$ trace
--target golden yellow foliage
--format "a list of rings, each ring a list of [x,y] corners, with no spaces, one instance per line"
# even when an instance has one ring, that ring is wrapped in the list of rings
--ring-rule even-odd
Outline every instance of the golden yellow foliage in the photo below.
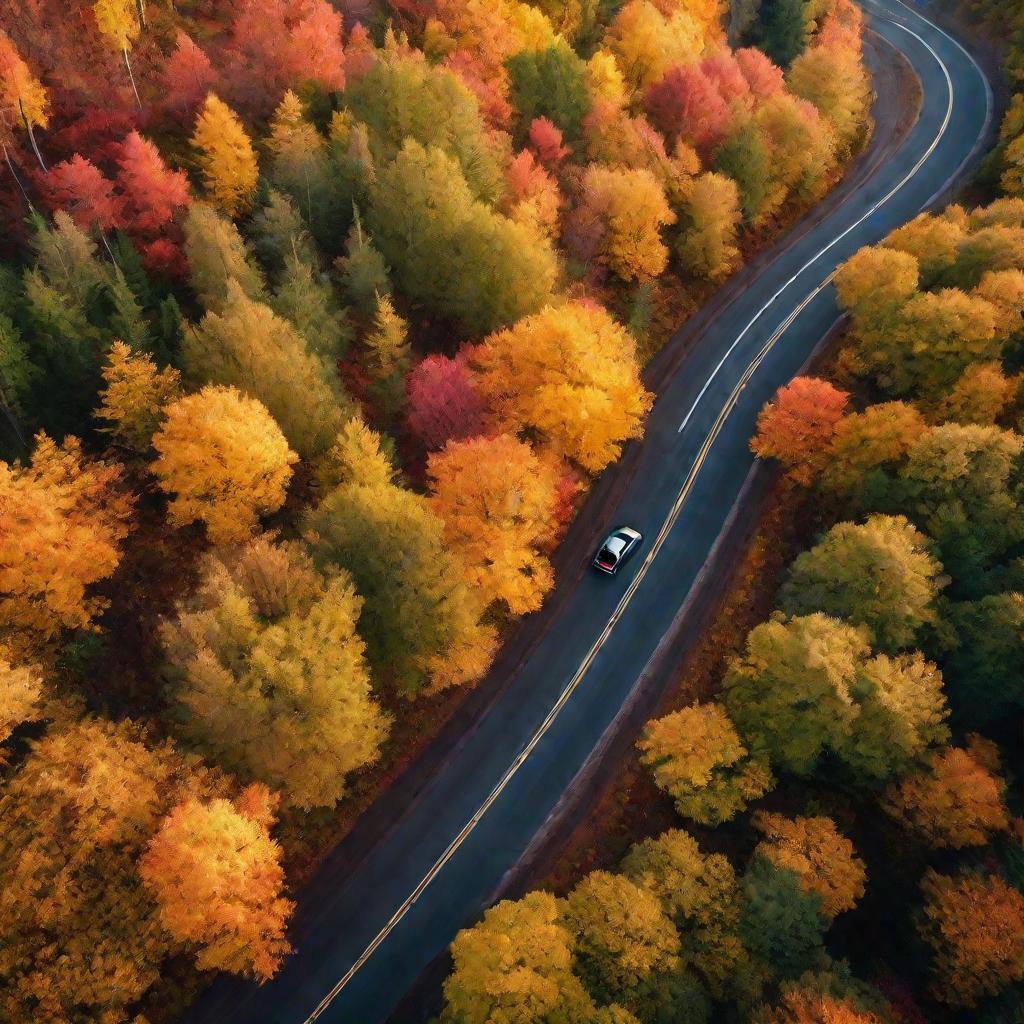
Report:
[[[130,722],[85,721],[51,728],[32,748],[19,770],[6,780],[0,799],[0,944],[0,1020],[42,1022],[95,1021],[117,1024],[128,1019],[127,1012],[159,978],[163,959],[181,949],[159,922],[157,908],[144,890],[136,868],[147,843],[168,808],[190,797],[222,795],[223,781],[166,743],[150,748],[141,730]]]
[[[658,80],[671,65],[691,63],[700,56],[705,46],[705,34],[700,22],[680,7],[667,17],[649,0],[630,0],[620,10],[605,35],[604,46],[613,53],[624,78],[632,89],[640,89]]]
[[[141,27],[139,21],[136,0],[94,0],[93,13],[99,30],[115,49],[122,51],[127,50],[138,35]]]
[[[846,414],[836,426],[824,474],[825,485],[832,489],[849,490],[855,487],[871,469],[897,462],[925,432],[927,428],[924,418],[915,406],[902,402],[890,402],[870,405],[863,412]]]
[[[22,114],[28,123],[45,128],[49,121],[49,98],[46,89],[33,74],[17,52],[10,38],[0,29],[0,142],[16,124],[22,123]]]
[[[754,815],[753,824],[765,837],[755,849],[754,856],[763,856],[780,868],[794,871],[804,889],[821,895],[821,912],[830,917],[853,908],[865,892],[866,873],[863,861],[855,855],[852,843],[838,831],[833,821],[826,817],[798,817],[790,819],[778,814],[759,812]]]
[[[994,361],[971,363],[963,372],[950,391],[939,396],[934,408],[934,419],[939,422],[950,421],[965,424],[993,425],[1013,399],[1019,383],[1018,379],[1007,377],[998,362]]]
[[[171,366],[158,370],[151,357],[144,353],[135,353],[123,342],[117,341],[112,345],[102,372],[106,387],[100,392],[101,404],[96,414],[114,425],[100,429],[110,434],[117,442],[137,451],[144,451],[149,445],[154,433],[159,426],[164,406],[179,396],[180,390],[180,373]]]
[[[628,98],[625,80],[619,68],[614,54],[604,49],[598,49],[587,62],[586,79],[588,93],[592,101],[599,99],[609,102],[617,108],[624,107]]]
[[[740,891],[734,871],[727,858],[720,854],[703,855],[694,837],[680,829],[673,829],[633,847],[622,864],[622,872],[644,890],[653,893],[660,899],[667,914],[678,926],[681,942],[680,959],[684,966],[692,965],[702,974],[716,994],[722,993],[739,965],[745,960],[745,952],[738,934],[741,906]]]
[[[126,537],[133,499],[120,490],[120,469],[114,464],[84,458],[79,440],[70,436],[59,446],[42,432],[38,435],[30,465],[0,463],[0,626],[26,629],[49,639],[62,628],[89,628],[107,602],[88,594],[88,586],[112,575],[120,560],[120,542]]]
[[[450,948],[455,965],[443,988],[447,1004],[441,1018],[444,1024],[531,1024],[563,1014],[567,1020],[586,1020],[594,1010],[589,997],[572,972],[573,937],[560,919],[559,901],[547,892],[535,891],[516,901],[504,900],[486,911],[480,923],[458,933]]]
[[[771,770],[765,759],[750,756],[723,708],[717,703],[693,705],[648,722],[638,743],[642,760],[652,771],[656,784],[673,798],[680,814],[707,825],[719,824],[734,817],[751,801],[760,797],[773,786]]]
[[[213,205],[230,217],[235,217],[249,210],[258,179],[258,164],[252,144],[241,123],[233,111],[214,94],[209,93],[199,114],[191,141],[197,152],[197,159],[208,194]]]
[[[669,253],[661,238],[661,228],[677,221],[662,186],[651,171],[644,169],[612,168],[592,164],[583,177],[583,216],[594,218],[604,233],[598,249],[598,260],[625,281],[657,277],[666,269]]]
[[[152,441],[158,455],[152,466],[162,488],[173,496],[168,511],[172,524],[179,527],[199,520],[205,523],[209,537],[215,544],[246,539],[258,525],[258,517],[281,507],[297,456],[290,449],[278,426],[262,404],[231,388],[208,386],[196,394],[184,396],[166,408],[166,420]]]
[[[296,94],[290,88],[285,93],[274,113],[270,127],[270,134],[266,144],[271,153],[278,157],[298,158],[319,152],[324,147],[324,140],[313,124],[306,120],[301,102]]]
[[[577,938],[577,954],[584,972],[596,982],[594,989],[610,993],[628,992],[654,971],[670,971],[678,962],[679,936],[656,896],[623,876],[595,870],[578,883],[565,900],[564,921]]]
[[[285,925],[294,905],[281,896],[284,882],[280,847],[269,835],[265,809],[274,806],[265,787],[254,785],[262,794],[247,792],[236,804],[219,797],[207,803],[191,798],[175,806],[164,819],[139,863],[139,874],[156,899],[161,924],[179,941],[198,945],[197,967],[253,975],[263,981],[271,977],[290,948],[285,938]],[[255,816],[245,813],[250,804],[260,809]]]
[[[651,397],[642,387],[632,338],[606,311],[594,305],[577,302],[548,308],[486,338],[470,357],[479,374],[479,384],[490,402],[496,428],[509,431],[528,430],[537,433],[543,446],[595,473],[617,458],[624,440],[642,436],[642,421],[651,404]]]
[[[245,779],[259,781],[281,790],[288,804],[307,809],[334,805],[344,793],[348,774],[376,760],[390,722],[373,698],[364,645],[355,628],[363,605],[346,574],[338,572],[322,578],[299,543],[278,544],[272,536],[261,535],[239,549],[208,555],[199,587],[177,606],[176,616],[161,623],[160,634],[181,714],[182,729],[218,762]]]
[[[6,741],[17,726],[24,722],[37,720],[40,712],[40,702],[43,692],[43,678],[39,666],[32,664],[14,665],[12,653],[0,644],[0,744]],[[0,751],[0,765],[4,754]]]
[[[555,44],[557,36],[549,20],[536,6],[513,0],[438,0],[435,6],[437,18],[428,23],[428,32],[436,41],[435,48],[465,50],[473,54],[491,74],[501,76],[504,72],[503,64],[506,60],[524,49],[540,50]],[[447,35],[450,42],[440,42]]]

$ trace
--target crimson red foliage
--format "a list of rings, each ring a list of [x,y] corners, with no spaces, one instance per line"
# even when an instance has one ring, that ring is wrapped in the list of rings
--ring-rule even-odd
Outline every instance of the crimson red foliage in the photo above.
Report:
[[[482,431],[485,405],[482,397],[474,388],[470,373],[462,359],[451,359],[442,355],[432,355],[423,359],[411,372],[407,382],[409,401],[407,417],[409,428],[426,449],[438,450],[449,440],[475,436]]]
[[[705,155],[723,141],[728,133],[731,120],[730,109],[718,88],[716,80],[709,76],[700,65],[678,65],[671,68],[660,80],[649,87],[644,98],[645,108],[655,125],[668,137],[683,139]]]
[[[181,276],[186,269],[181,247],[181,230],[174,215],[186,207],[190,200],[187,178],[184,172],[169,170],[153,143],[132,132],[121,142],[115,161],[119,169],[116,179],[123,211],[123,226],[140,251],[147,269],[172,276]]]
[[[276,106],[286,89],[295,87],[304,82],[314,82],[326,90],[341,90],[345,82],[345,56],[342,40],[342,16],[323,0],[241,0],[238,13],[232,25],[228,54],[233,70],[225,86],[236,105],[255,115],[265,115]]]
[[[183,122],[190,122],[208,91],[217,91],[219,77],[206,53],[183,31],[179,31],[175,48],[167,58],[160,74],[160,107],[167,114]]]
[[[113,183],[90,161],[76,153],[71,159],[53,165],[47,173],[36,173],[35,179],[48,207],[53,210],[63,210],[69,214],[76,224],[86,230],[96,227],[101,231],[105,231],[119,224],[121,219],[120,204],[113,194]]]
[[[376,53],[373,42],[368,29],[361,23],[357,23],[350,31],[349,38],[344,50],[345,56],[345,72],[347,81],[356,81],[371,70],[376,60]]]

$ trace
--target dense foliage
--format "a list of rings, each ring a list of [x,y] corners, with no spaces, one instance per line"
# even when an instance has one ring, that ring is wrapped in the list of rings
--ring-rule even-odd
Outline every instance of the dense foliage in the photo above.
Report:
[[[1024,667],[1024,434],[1024,197],[1013,174],[1014,141],[1024,129],[1018,96],[1004,126],[1002,198],[976,209],[958,205],[917,218],[845,263],[835,281],[851,323],[826,378],[799,377],[781,389],[759,414],[751,450],[779,467],[783,508],[812,508],[818,534],[783,572],[772,615],[752,629],[721,670],[719,699],[696,702],[684,679],[672,711],[646,723],[638,740],[639,760],[695,834],[676,828],[635,844],[615,872],[591,871],[561,899],[542,892],[501,904],[454,942],[455,969],[446,984],[445,1022],[576,1019],[559,1009],[532,1014],[515,995],[515,960],[530,948],[523,935],[499,924],[542,898],[572,973],[560,976],[562,989],[578,984],[611,1015],[626,1010],[639,1021],[747,1020],[759,1024],[892,1024],[921,1021],[1018,1021],[1024,1008],[1024,910],[1019,779]],[[659,74],[639,59],[630,69],[645,85],[645,107],[654,124],[704,153],[718,141],[727,173],[766,160],[742,129],[716,137],[718,108],[696,64]],[[825,110],[847,71],[814,55],[812,3],[767,0],[734,6],[734,28],[789,65],[787,84]],[[474,947],[486,939],[503,950],[504,964],[486,979],[475,973]],[[599,859],[641,830],[628,816],[585,855]],[[1008,69],[1020,87],[1023,21],[1010,11]],[[770,200],[736,173],[746,216]],[[1008,4],[981,0],[974,4],[1004,30]],[[501,1010],[487,982],[505,987]],[[740,600],[752,593],[747,579],[736,583]]]
[[[555,582],[550,555],[591,481],[641,435],[652,400],[640,379],[644,361],[680,320],[779,227],[824,194],[868,135],[869,82],[861,60],[860,15],[850,0],[818,2],[795,33],[792,13],[768,7],[727,45],[728,12],[715,0],[580,2],[349,0],[0,0],[0,900],[0,1017],[55,1020],[168,1019],[213,969],[269,978],[288,950],[285,868],[312,862],[356,788],[363,799],[418,737],[446,706],[440,692],[482,679],[511,620],[539,608]],[[535,969],[522,998],[580,1019],[629,1022],[644,983],[667,1013],[705,1014],[704,983],[720,987],[739,957],[737,910],[655,896],[620,875],[584,885],[564,913],[541,900],[494,918],[494,928],[539,929]],[[708,751],[689,759],[668,729],[651,747],[694,817],[724,819],[771,785],[770,765],[724,720],[707,720]],[[679,915],[703,922],[713,953],[676,934]],[[705,885],[734,895],[736,881],[714,860]],[[473,970],[451,999],[478,1005]],[[571,956],[579,957],[593,994],[571,973]],[[721,731],[732,735],[726,756],[710,748]]]

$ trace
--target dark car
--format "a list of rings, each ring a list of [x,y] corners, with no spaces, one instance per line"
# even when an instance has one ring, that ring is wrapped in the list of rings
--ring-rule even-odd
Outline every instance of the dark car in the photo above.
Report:
[[[618,527],[606,539],[599,549],[592,564],[595,569],[610,575],[615,575],[619,569],[637,549],[643,538],[641,533],[629,527]]]

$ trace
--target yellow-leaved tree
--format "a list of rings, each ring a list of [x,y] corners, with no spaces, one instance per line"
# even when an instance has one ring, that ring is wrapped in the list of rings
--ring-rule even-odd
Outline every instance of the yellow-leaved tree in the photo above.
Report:
[[[429,681],[433,689],[475,681],[485,673],[497,645],[494,627],[480,621],[484,600],[466,581],[466,572],[455,551],[444,543],[444,524],[431,509],[427,499],[398,485],[379,436],[355,419],[344,428],[322,472],[323,483],[331,489],[319,506],[306,514],[305,527],[319,563],[347,568],[365,602],[359,618],[359,629],[367,644],[368,658],[381,679],[390,680],[409,695]]]
[[[675,64],[690,64],[698,58],[705,45],[705,32],[711,27],[702,24],[681,6],[666,17],[652,0],[630,0],[619,11],[606,34],[605,45],[613,54],[618,65],[632,89],[640,89],[658,80],[668,68]],[[712,36],[720,35],[720,28]]]
[[[290,949],[285,937],[285,925],[294,905],[281,895],[284,884],[280,845],[269,836],[276,802],[264,785],[249,786],[234,803],[221,797],[205,802],[193,797],[178,804],[166,815],[139,863],[139,874],[157,902],[160,922],[176,940],[199,946],[196,962],[201,969],[219,969],[267,980]]]
[[[167,742],[152,746],[142,729],[127,719],[116,724],[101,719],[87,719],[71,724],[54,724],[31,748],[20,767],[6,778],[0,801],[0,933],[0,1020],[61,1022],[86,1021],[124,1022],[130,1019],[129,1011],[160,977],[164,958],[183,951],[160,922],[158,908],[146,891],[138,873],[139,860],[166,812],[189,797],[223,796],[225,780]]]
[[[307,809],[333,805],[343,794],[348,774],[376,760],[390,721],[373,698],[363,642],[355,629],[363,604],[344,572],[322,578],[299,543],[282,543],[261,535],[239,549],[208,555],[199,587],[178,605],[175,616],[161,624],[161,638],[181,712],[182,728],[188,737],[245,780],[259,781],[281,790],[287,803]]]
[[[120,467],[103,461],[84,458],[79,440],[70,436],[59,446],[44,433],[40,433],[29,465],[0,463],[0,626],[27,631],[46,640],[63,628],[89,628],[107,602],[88,593],[91,585],[112,575],[121,558],[120,544],[126,536],[133,499],[120,488]]]
[[[257,526],[259,516],[278,510],[284,501],[294,462],[298,461],[277,424],[262,404],[232,388],[209,386],[195,394],[184,396],[165,408],[166,421],[152,440],[158,456],[151,466],[163,489],[173,496],[168,511],[172,525],[181,526],[198,521],[205,522],[209,538],[216,544],[246,539]]]
[[[749,802],[760,797],[773,786],[774,780],[766,757],[750,755],[723,707],[715,702],[684,708],[648,722],[638,743],[642,760],[652,771],[656,784],[673,798],[680,814],[706,825],[714,825],[731,819],[743,810]]]
[[[516,901],[504,900],[486,911],[481,922],[458,933],[451,946],[454,968],[444,986],[446,1005],[441,1018],[444,1024],[486,1024],[498,1020],[521,1022],[547,1020],[591,1020],[595,1010],[589,995],[572,972],[573,936],[560,919],[559,902],[552,894],[537,890]]]
[[[43,693],[43,677],[39,667],[33,663],[15,664],[13,654],[4,646],[0,644],[0,744],[4,743],[18,726],[24,722],[36,720],[40,714],[40,704]],[[0,750],[0,765],[4,764],[4,754]]]
[[[138,0],[95,0],[93,7],[93,14],[100,32],[112,47],[122,53],[136,101],[141,110],[142,106],[129,59],[129,49],[141,30],[139,15],[140,9],[144,9]]]
[[[106,387],[100,392],[101,404],[96,414],[113,425],[101,429],[110,434],[116,442],[136,451],[145,451],[161,421],[163,407],[180,395],[180,373],[172,367],[158,368],[147,353],[135,353],[123,342],[117,341],[112,345],[102,372]]]
[[[427,471],[432,483],[432,507],[445,523],[445,538],[461,556],[466,566],[468,582],[490,601],[503,600],[514,615],[536,610],[555,580],[549,560],[538,551],[537,544],[551,533],[556,481],[553,466],[537,457],[529,445],[506,433],[493,436],[449,442],[443,451],[430,455]]]
[[[201,170],[205,187],[212,203],[229,217],[235,217],[249,210],[258,179],[257,158],[250,139],[236,114],[213,93],[209,93],[199,114],[191,141],[197,151],[197,160]]]
[[[367,349],[366,369],[371,378],[371,391],[378,404],[384,422],[390,422],[398,415],[407,400],[405,382],[411,360],[407,322],[396,312],[389,296],[379,294],[372,327],[363,341]]]
[[[0,145],[12,174],[17,180],[7,149],[16,125],[21,124],[28,134],[35,153],[41,167],[47,170],[35,140],[34,126],[47,127],[49,120],[49,96],[44,86],[34,75],[18,53],[12,41],[4,32],[0,30]]]
[[[583,179],[581,207],[576,216],[594,221],[600,232],[596,258],[625,282],[647,279],[659,276],[667,265],[669,252],[661,237],[661,228],[676,221],[662,186],[652,172],[646,169],[612,168],[593,164],[587,170]]]
[[[622,872],[643,890],[657,896],[670,919],[676,924],[680,935],[680,961],[684,967],[694,967],[703,977],[716,996],[722,997],[747,955],[738,934],[741,911],[740,889],[733,869],[727,858],[720,854],[704,855],[693,837],[683,829],[673,829],[632,847],[622,864]]]
[[[566,898],[563,919],[576,938],[576,953],[579,972],[591,992],[605,1000],[628,993],[654,972],[671,970],[677,966],[680,946],[679,934],[656,896],[623,876],[595,870],[583,878]]]
[[[471,364],[478,372],[478,382],[489,401],[496,428],[508,431],[526,430],[538,437],[542,446],[596,474],[617,457],[625,440],[642,436],[642,422],[653,400],[641,384],[633,337],[603,309],[591,303],[573,302],[547,308],[489,336],[470,355]]]

